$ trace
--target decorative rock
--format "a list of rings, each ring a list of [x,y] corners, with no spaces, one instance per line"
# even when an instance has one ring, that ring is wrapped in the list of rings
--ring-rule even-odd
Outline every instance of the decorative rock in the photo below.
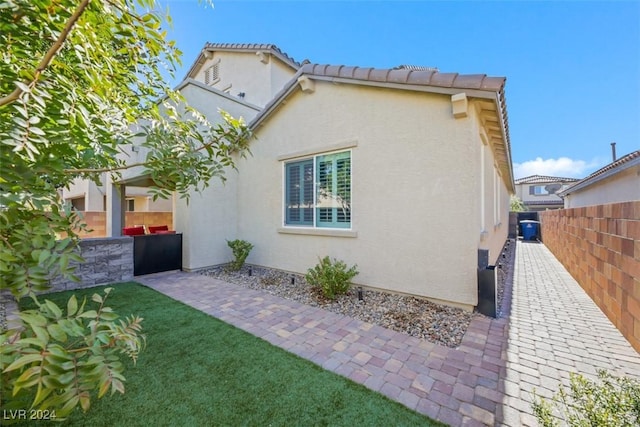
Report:
[[[359,301],[357,288],[352,289],[345,295],[340,296],[334,300],[325,299],[320,292],[306,283],[304,276],[287,272],[252,265],[243,267],[239,272],[227,271],[224,266],[211,269],[201,272],[206,275],[247,288],[259,290],[284,298],[345,315],[449,347],[459,346],[472,318],[481,314],[434,303],[423,299],[410,296],[393,294],[371,290],[363,290],[363,301]],[[500,304],[504,291],[504,283],[511,269],[515,245],[506,247],[506,256],[498,278],[498,299]],[[253,275],[248,274],[250,268]]]

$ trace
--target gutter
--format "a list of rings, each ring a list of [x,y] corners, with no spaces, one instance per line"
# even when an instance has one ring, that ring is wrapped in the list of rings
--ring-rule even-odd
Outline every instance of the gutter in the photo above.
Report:
[[[575,191],[582,189],[600,181],[615,175],[619,173],[632,167],[640,165],[640,156],[633,159],[607,171],[592,177],[588,177],[583,180],[578,182],[572,186],[558,193],[556,193],[562,197],[569,195]]]
[[[513,174],[510,141],[508,137],[507,132],[505,128],[505,110],[500,98],[501,98],[500,94],[504,94],[504,88],[499,91],[495,93],[495,100],[499,110],[500,118],[501,116],[500,124],[502,135],[505,145],[505,151],[507,155],[507,163],[509,166],[509,181],[511,194],[515,194],[515,184]]]

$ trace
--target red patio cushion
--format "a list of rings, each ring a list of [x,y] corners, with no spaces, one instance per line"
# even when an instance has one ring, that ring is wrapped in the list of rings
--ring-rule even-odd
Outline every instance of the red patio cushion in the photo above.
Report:
[[[159,232],[160,231],[167,231],[169,230],[167,225],[163,225],[159,226],[148,226],[150,234],[155,234]]]
[[[144,235],[145,231],[143,226],[138,226],[140,227],[126,227],[122,229],[123,235],[128,236]]]

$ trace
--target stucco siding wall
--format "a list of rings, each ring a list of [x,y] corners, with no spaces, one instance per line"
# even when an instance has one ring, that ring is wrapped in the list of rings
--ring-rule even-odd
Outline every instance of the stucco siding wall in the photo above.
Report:
[[[248,122],[258,113],[258,110],[250,108],[234,100],[214,95],[209,91],[193,85],[189,85],[180,90],[187,101],[189,105],[197,109],[201,112],[213,123],[219,123],[221,121],[218,109],[222,109],[237,118],[242,117]]]
[[[556,194],[538,195],[530,194],[530,187],[553,185],[555,183],[538,183],[536,184],[521,184],[517,186],[521,189],[518,190],[518,195],[521,200],[525,202],[535,202],[539,203],[550,202],[556,202],[562,200],[561,197]],[[565,188],[567,186],[561,186],[561,189]]]
[[[627,169],[617,174],[602,180],[586,188],[574,192],[565,197],[565,208],[571,208],[613,203],[640,200],[640,166],[636,166]]]
[[[225,184],[218,180],[214,180],[209,187],[201,193],[192,192],[188,207],[185,200],[176,198],[176,230],[183,233],[183,268],[188,271],[200,269],[229,262],[232,258],[231,252],[226,243],[226,239],[231,240],[236,239],[237,211],[236,193],[237,179],[237,171],[227,171],[227,180]]]
[[[99,211],[105,209],[105,193],[103,187],[98,185],[92,181],[87,181],[87,190],[85,202],[85,209],[91,211]]]
[[[236,97],[239,92],[245,93],[244,101],[263,107],[270,101],[275,93],[281,89],[285,81],[291,78],[296,71],[290,69],[289,77],[285,78],[281,72],[285,69],[281,68],[274,74],[271,73],[274,62],[281,62],[271,55],[267,64],[262,63],[256,53],[246,52],[215,52],[213,58],[204,62],[195,79],[205,83],[205,73],[208,68],[219,61],[219,70],[220,80],[211,87],[224,91],[230,87],[229,93]],[[273,88],[274,83],[279,84],[277,88]]]
[[[236,210],[237,206],[236,198],[237,172],[227,167],[226,172],[227,181],[223,184],[219,179],[214,179],[208,188],[201,193],[192,192],[188,207],[185,200],[175,196],[174,213],[176,231],[183,233],[183,268],[188,271],[228,262],[231,258],[225,239],[234,239],[237,220]],[[184,88],[183,93],[189,104],[200,110],[212,123],[221,123],[218,107],[236,117],[244,117],[247,122],[258,112],[241,104],[225,98],[213,96],[208,92],[195,86],[188,86]]]
[[[78,178],[75,178],[69,188],[63,188],[63,198],[66,199],[73,198],[82,197],[86,194],[89,181]]]
[[[270,67],[271,77],[270,86],[271,98],[274,98],[277,93],[284,88],[285,84],[289,82],[296,72],[296,70],[292,69],[290,66],[286,65],[278,59],[271,57],[269,63]]]
[[[258,112],[258,108],[251,108],[238,101],[214,94],[211,92],[195,85],[187,85],[181,89],[181,93],[187,101],[188,105],[198,110],[212,123],[221,123],[222,119],[219,112],[219,108],[236,118],[242,117],[247,122],[251,120]],[[145,147],[138,147],[138,151],[133,151],[127,152],[124,158],[128,163],[136,163],[145,161],[148,151]],[[122,180],[126,180],[138,177],[142,175],[144,171],[142,167],[136,167],[122,171]]]
[[[77,198],[84,198],[85,202],[85,210],[96,211],[104,210],[104,194],[98,185],[92,181],[76,178],[68,189],[63,189],[62,197],[66,200]]]
[[[253,156],[241,162],[238,184],[238,237],[251,241],[255,246],[247,262],[303,273],[325,255],[339,258],[350,264],[358,264],[360,273],[354,281],[364,285],[414,294],[469,306],[477,304],[476,275],[478,236],[477,202],[475,195],[478,172],[479,139],[469,120],[455,120],[451,113],[450,97],[317,82],[315,94],[296,93],[257,133],[258,140],[252,146]],[[283,224],[283,163],[277,157],[312,148],[322,150],[340,143],[353,144],[352,153],[352,228],[358,237],[337,237],[286,234],[278,231]]]
[[[489,265],[495,265],[504,245],[508,234],[509,208],[509,192],[502,176],[499,175],[494,150],[487,138],[482,136],[483,132],[477,116],[470,116],[474,134],[477,135],[474,146],[477,147],[477,162],[466,162],[464,167],[476,169],[478,178],[475,182],[474,197],[477,207],[470,212],[480,212],[474,216],[470,213],[468,217],[477,219],[477,229],[474,235],[478,241],[478,248],[489,250]]]

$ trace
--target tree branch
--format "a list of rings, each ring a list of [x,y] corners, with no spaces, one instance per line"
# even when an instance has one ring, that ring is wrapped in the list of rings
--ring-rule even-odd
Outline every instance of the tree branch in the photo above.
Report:
[[[54,43],[47,52],[38,65],[35,71],[33,80],[25,86],[30,86],[35,85],[43,71],[47,68],[66,40],[69,34],[80,17],[84,12],[91,0],[83,0],[74,12],[67,22],[64,28]],[[24,91],[18,86],[12,93],[0,99],[0,108],[15,101]]]
[[[135,167],[142,166],[148,166],[158,162],[162,159],[158,159],[154,161],[150,161],[138,162],[115,167],[97,168],[71,169],[66,169],[62,172],[66,174],[89,173],[104,173],[113,172],[130,169]],[[213,147],[220,140],[214,139],[212,141],[202,145],[199,147],[191,151],[191,153],[197,153],[202,151],[209,147]],[[168,157],[171,158],[177,158],[177,154],[176,156]]]

